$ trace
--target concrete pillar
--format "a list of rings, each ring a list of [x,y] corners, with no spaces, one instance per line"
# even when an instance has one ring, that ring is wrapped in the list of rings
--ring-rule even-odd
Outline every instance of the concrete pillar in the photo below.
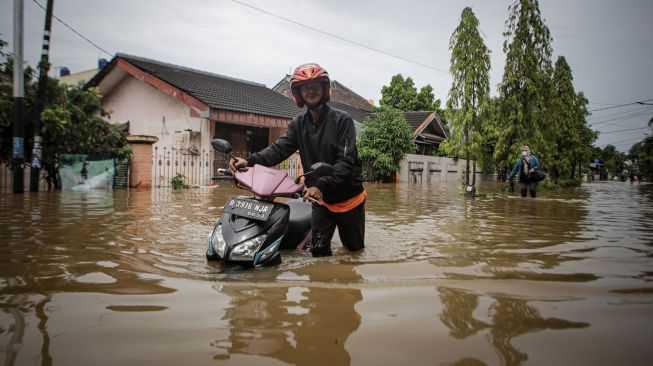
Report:
[[[132,157],[130,165],[130,169],[129,186],[133,188],[152,188],[152,145],[158,141],[158,138],[154,136],[138,135],[129,135],[127,139],[132,149]]]

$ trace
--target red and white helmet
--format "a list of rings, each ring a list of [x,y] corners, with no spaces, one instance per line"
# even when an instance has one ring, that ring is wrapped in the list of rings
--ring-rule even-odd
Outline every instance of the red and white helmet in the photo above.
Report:
[[[295,101],[298,107],[304,107],[305,103],[300,93],[299,87],[304,84],[315,81],[320,81],[323,86],[323,93],[322,102],[328,102],[331,96],[330,79],[327,71],[319,65],[315,63],[307,63],[299,66],[295,69],[291,77],[290,82],[291,90]]]

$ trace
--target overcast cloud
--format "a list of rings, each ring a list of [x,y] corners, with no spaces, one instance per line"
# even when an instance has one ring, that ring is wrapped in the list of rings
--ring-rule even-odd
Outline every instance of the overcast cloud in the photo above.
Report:
[[[181,1],[85,0],[55,0],[54,14],[110,54],[121,52],[273,86],[296,65],[310,61],[322,64],[334,78],[367,99],[372,99],[378,104],[381,89],[397,73],[412,77],[419,88],[427,84],[433,85],[435,97],[445,102],[451,80],[449,74],[449,39],[465,6],[471,6],[479,20],[486,45],[492,50],[491,93],[496,96],[506,57],[502,50],[504,25],[512,0],[444,1],[372,1],[194,0]],[[573,71],[575,88],[589,97],[591,110],[653,98],[653,0],[603,1],[579,0],[541,0],[540,9],[553,38],[553,63],[559,54],[565,56]],[[596,144],[602,147],[612,142],[619,150],[626,151],[648,133],[647,123],[653,116],[653,106],[635,105],[593,112],[588,122],[603,133]],[[83,39],[54,19],[50,60],[54,68],[67,67],[74,73],[95,68],[98,58],[112,58]],[[40,57],[45,12],[36,2],[45,7],[46,0],[25,0],[25,59],[31,65],[36,65]],[[0,4],[0,37],[9,43],[8,51],[13,51],[13,0],[2,0]],[[314,28],[431,67],[426,67],[392,57],[292,23],[243,5],[239,2],[267,11]],[[611,133],[616,130],[641,129]]]

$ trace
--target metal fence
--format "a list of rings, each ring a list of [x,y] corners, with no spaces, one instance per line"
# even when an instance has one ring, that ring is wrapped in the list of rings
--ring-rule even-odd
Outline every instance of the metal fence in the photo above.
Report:
[[[1,161],[0,159],[0,192],[5,193],[13,193],[13,172],[11,168],[11,162]],[[30,166],[25,166],[23,169],[23,178],[24,192],[30,192],[30,174],[31,170]],[[39,181],[39,191],[48,191],[48,186],[46,180],[44,179],[45,171],[41,168],[41,177]]]
[[[180,174],[184,177],[184,182],[189,185],[205,185],[210,181],[213,170],[210,164],[210,153],[203,149],[199,154],[191,154],[183,153],[176,149],[169,149],[165,147],[161,149],[155,146],[152,157],[153,181],[153,187],[167,187],[171,186],[171,179]]]

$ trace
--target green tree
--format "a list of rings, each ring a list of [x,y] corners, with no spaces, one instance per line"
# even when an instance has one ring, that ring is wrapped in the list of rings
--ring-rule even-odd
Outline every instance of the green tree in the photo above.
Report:
[[[637,171],[644,177],[646,177],[648,181],[653,181],[653,135],[649,135],[641,141],[633,145],[629,151],[627,158],[635,162]],[[653,119],[652,117],[648,124],[649,126],[653,126]]]
[[[548,163],[548,169],[551,179],[556,180],[560,177],[567,177],[571,175],[572,167],[575,161],[573,153],[574,148],[580,144],[580,135],[582,130],[579,127],[579,113],[578,104],[580,101],[574,89],[571,69],[563,56],[559,56],[555,64],[552,81],[552,89],[549,118],[548,122],[546,126],[548,131],[547,135],[550,142],[554,147]]]
[[[109,156],[120,159],[127,159],[132,152],[126,141],[126,132],[122,131],[115,125],[107,123],[103,118],[108,116],[108,112],[101,107],[101,96],[98,88],[85,89],[63,85],[57,83],[57,102],[47,105],[42,114],[43,131],[43,166],[49,173],[49,181],[59,188],[59,183],[56,173],[58,169],[59,155],[69,153]]]
[[[401,112],[393,108],[381,107],[377,112],[366,118],[363,122],[362,131],[357,138],[357,142],[359,157],[365,161],[372,171],[370,175],[366,179],[371,180],[388,179],[399,170],[399,162],[404,158],[407,153],[411,153],[415,151],[416,147],[412,139],[412,129]]]
[[[614,176],[620,176],[625,168],[625,164],[626,156],[621,152],[617,150],[615,146],[609,144],[604,148],[600,152],[599,157],[601,164],[604,164],[605,168],[610,175]]]
[[[433,88],[428,84],[420,89],[419,93],[411,77],[404,78],[400,73],[391,78],[390,85],[382,87],[382,97],[379,103],[383,107],[388,107],[397,109],[403,111],[433,111],[440,107],[440,100],[434,100]]]
[[[497,141],[494,153],[495,160],[500,167],[508,168],[516,156],[519,143],[527,143],[535,153],[542,158],[545,166],[553,149],[545,140],[547,104],[550,92],[552,41],[548,27],[544,23],[540,15],[538,0],[516,0],[509,8],[509,17],[506,23],[505,41],[503,47],[507,57],[502,81],[499,87],[500,100],[498,112]]]
[[[60,155],[66,153],[101,155],[124,159],[129,157],[131,150],[126,140],[126,134],[103,119],[109,113],[101,108],[101,97],[98,89],[85,89],[59,84],[57,80],[48,79],[46,95],[47,103],[42,113],[42,164],[48,183],[56,188],[60,187],[57,171]],[[13,112],[12,87],[10,83],[0,83],[0,123],[1,159],[7,160],[11,154],[11,147]],[[26,161],[31,161],[31,147],[34,134],[33,126],[36,110],[36,86],[34,70],[28,67],[25,71],[25,111]],[[4,53],[0,71],[11,79],[13,72],[13,61],[12,56]]]
[[[576,177],[575,173],[578,172],[578,178],[580,179],[584,171],[587,172],[586,164],[591,161],[593,154],[593,145],[598,137],[597,131],[591,129],[587,121],[589,114],[587,107],[588,101],[582,92],[576,94],[576,115],[575,130],[578,131],[579,140],[579,144],[572,147],[571,151],[572,155],[572,160],[576,163],[572,166],[571,179],[575,179]]]
[[[427,84],[426,86],[422,87],[417,95],[416,102],[413,107],[413,111],[432,111],[437,109],[436,102],[439,107],[440,101],[438,100],[436,101],[433,93],[433,89],[431,85]]]
[[[13,101],[13,57],[2,50],[7,44],[0,39],[0,73],[3,78],[6,78],[6,82],[0,81],[0,161],[9,162],[12,155],[13,122],[14,120]],[[24,88],[23,113],[25,133],[24,153],[27,161],[31,161],[31,132],[33,128],[33,118],[29,118],[35,115],[36,107],[37,84],[33,82],[35,75],[35,70],[29,66],[24,69],[24,79],[25,83]]]
[[[479,22],[471,8],[467,7],[463,10],[460,23],[451,36],[449,48],[452,52],[450,71],[453,79],[447,102],[447,115],[453,135],[440,146],[446,154],[457,156],[465,156],[466,164],[464,184],[469,186],[470,180],[470,159],[480,160],[483,149],[485,130],[492,129],[488,117],[489,90],[490,52],[484,43],[478,30]],[[475,185],[475,174],[472,174],[472,185]]]

